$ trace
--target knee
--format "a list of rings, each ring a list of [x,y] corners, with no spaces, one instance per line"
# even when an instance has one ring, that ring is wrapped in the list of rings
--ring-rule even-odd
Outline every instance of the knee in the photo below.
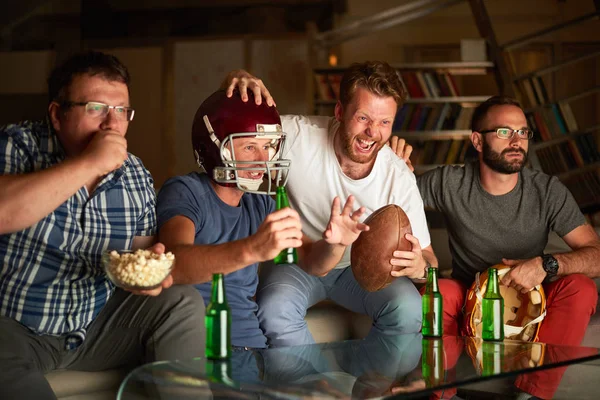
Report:
[[[440,292],[443,298],[444,312],[452,314],[458,314],[460,313],[465,302],[465,298],[467,289],[465,285],[456,280],[450,279],[440,279],[438,283]]]
[[[302,306],[302,301],[298,300],[301,296],[299,289],[290,285],[276,284],[272,284],[261,289],[257,294],[258,312],[257,313],[261,326],[271,324],[278,324],[282,321],[299,321],[303,320],[306,313],[306,306]]]
[[[410,280],[406,279],[406,283],[401,285],[395,285],[397,289],[384,305],[383,308],[374,322],[385,328],[391,328],[406,333],[414,333],[419,331],[421,327],[422,313],[422,301],[420,293],[414,286]]]
[[[205,312],[205,305],[203,297],[193,285],[177,285],[163,291],[160,295],[158,299],[166,304],[168,308],[179,311],[188,317],[197,317],[204,318]]]
[[[598,288],[596,284],[593,280],[582,274],[573,274],[562,277],[559,281],[561,289],[566,297],[576,299],[577,304],[581,306],[589,306],[593,308],[594,312],[598,301]]]

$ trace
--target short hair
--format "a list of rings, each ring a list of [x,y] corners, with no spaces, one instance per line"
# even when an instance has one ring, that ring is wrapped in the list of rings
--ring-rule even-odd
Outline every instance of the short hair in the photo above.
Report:
[[[480,103],[475,109],[472,116],[471,121],[471,130],[474,132],[480,131],[482,127],[481,125],[483,121],[492,107],[504,105],[511,105],[517,107],[523,111],[522,107],[518,101],[510,97],[497,95],[491,97],[484,102]]]
[[[117,81],[125,84],[129,92],[130,76],[128,71],[123,63],[114,56],[96,51],[87,51],[89,52],[78,53],[70,57],[52,71],[48,79],[48,86],[49,102],[56,101],[60,102],[66,100],[68,89],[75,77],[79,75],[86,74],[92,76],[99,76],[109,81]]]
[[[351,101],[358,87],[364,88],[376,95],[383,97],[393,97],[398,107],[402,106],[405,100],[406,96],[404,88],[397,70],[385,62],[375,61],[368,61],[363,63],[353,63],[344,73],[340,85],[340,101],[343,106],[347,106]]]

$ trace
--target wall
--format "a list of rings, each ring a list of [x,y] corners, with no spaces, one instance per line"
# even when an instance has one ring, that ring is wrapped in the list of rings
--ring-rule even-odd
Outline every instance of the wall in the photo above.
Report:
[[[174,108],[175,112],[173,150],[175,158],[173,172],[175,176],[198,170],[193,154],[191,143],[191,132],[194,115],[204,99],[219,88],[227,73],[235,69],[245,68],[264,80],[275,100],[280,113],[305,113],[307,109],[305,98],[306,88],[307,49],[306,40],[290,39],[270,39],[239,38],[241,39],[184,41],[174,42]]]

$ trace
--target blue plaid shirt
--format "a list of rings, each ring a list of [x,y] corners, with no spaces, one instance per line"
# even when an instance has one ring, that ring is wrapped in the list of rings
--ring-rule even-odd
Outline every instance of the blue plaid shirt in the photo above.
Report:
[[[84,186],[54,211],[29,228],[10,234],[0,235],[0,315],[15,319],[36,333],[57,336],[67,335],[67,349],[75,348],[83,342],[87,328],[109,299],[114,288],[103,272],[100,259],[105,249],[131,249],[134,236],[150,236],[156,233],[156,197],[151,176],[138,158],[130,154],[122,167],[104,177],[91,196]],[[0,127],[0,174],[23,174],[45,169],[64,161],[65,154],[55,133],[46,121],[38,121]]]

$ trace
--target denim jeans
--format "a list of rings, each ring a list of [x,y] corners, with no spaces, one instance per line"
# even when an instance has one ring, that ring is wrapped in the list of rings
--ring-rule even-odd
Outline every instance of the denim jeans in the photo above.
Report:
[[[362,289],[354,277],[351,268],[335,269],[322,278],[310,275],[294,264],[279,265],[267,264],[262,266],[257,296],[259,321],[271,347],[311,344],[314,340],[304,319],[308,308],[322,300],[329,299],[351,311],[371,316],[373,322],[372,331],[384,334],[415,333],[420,331],[422,314],[422,302],[420,294],[409,279],[402,277],[396,279],[387,287],[376,292],[368,292]]]

